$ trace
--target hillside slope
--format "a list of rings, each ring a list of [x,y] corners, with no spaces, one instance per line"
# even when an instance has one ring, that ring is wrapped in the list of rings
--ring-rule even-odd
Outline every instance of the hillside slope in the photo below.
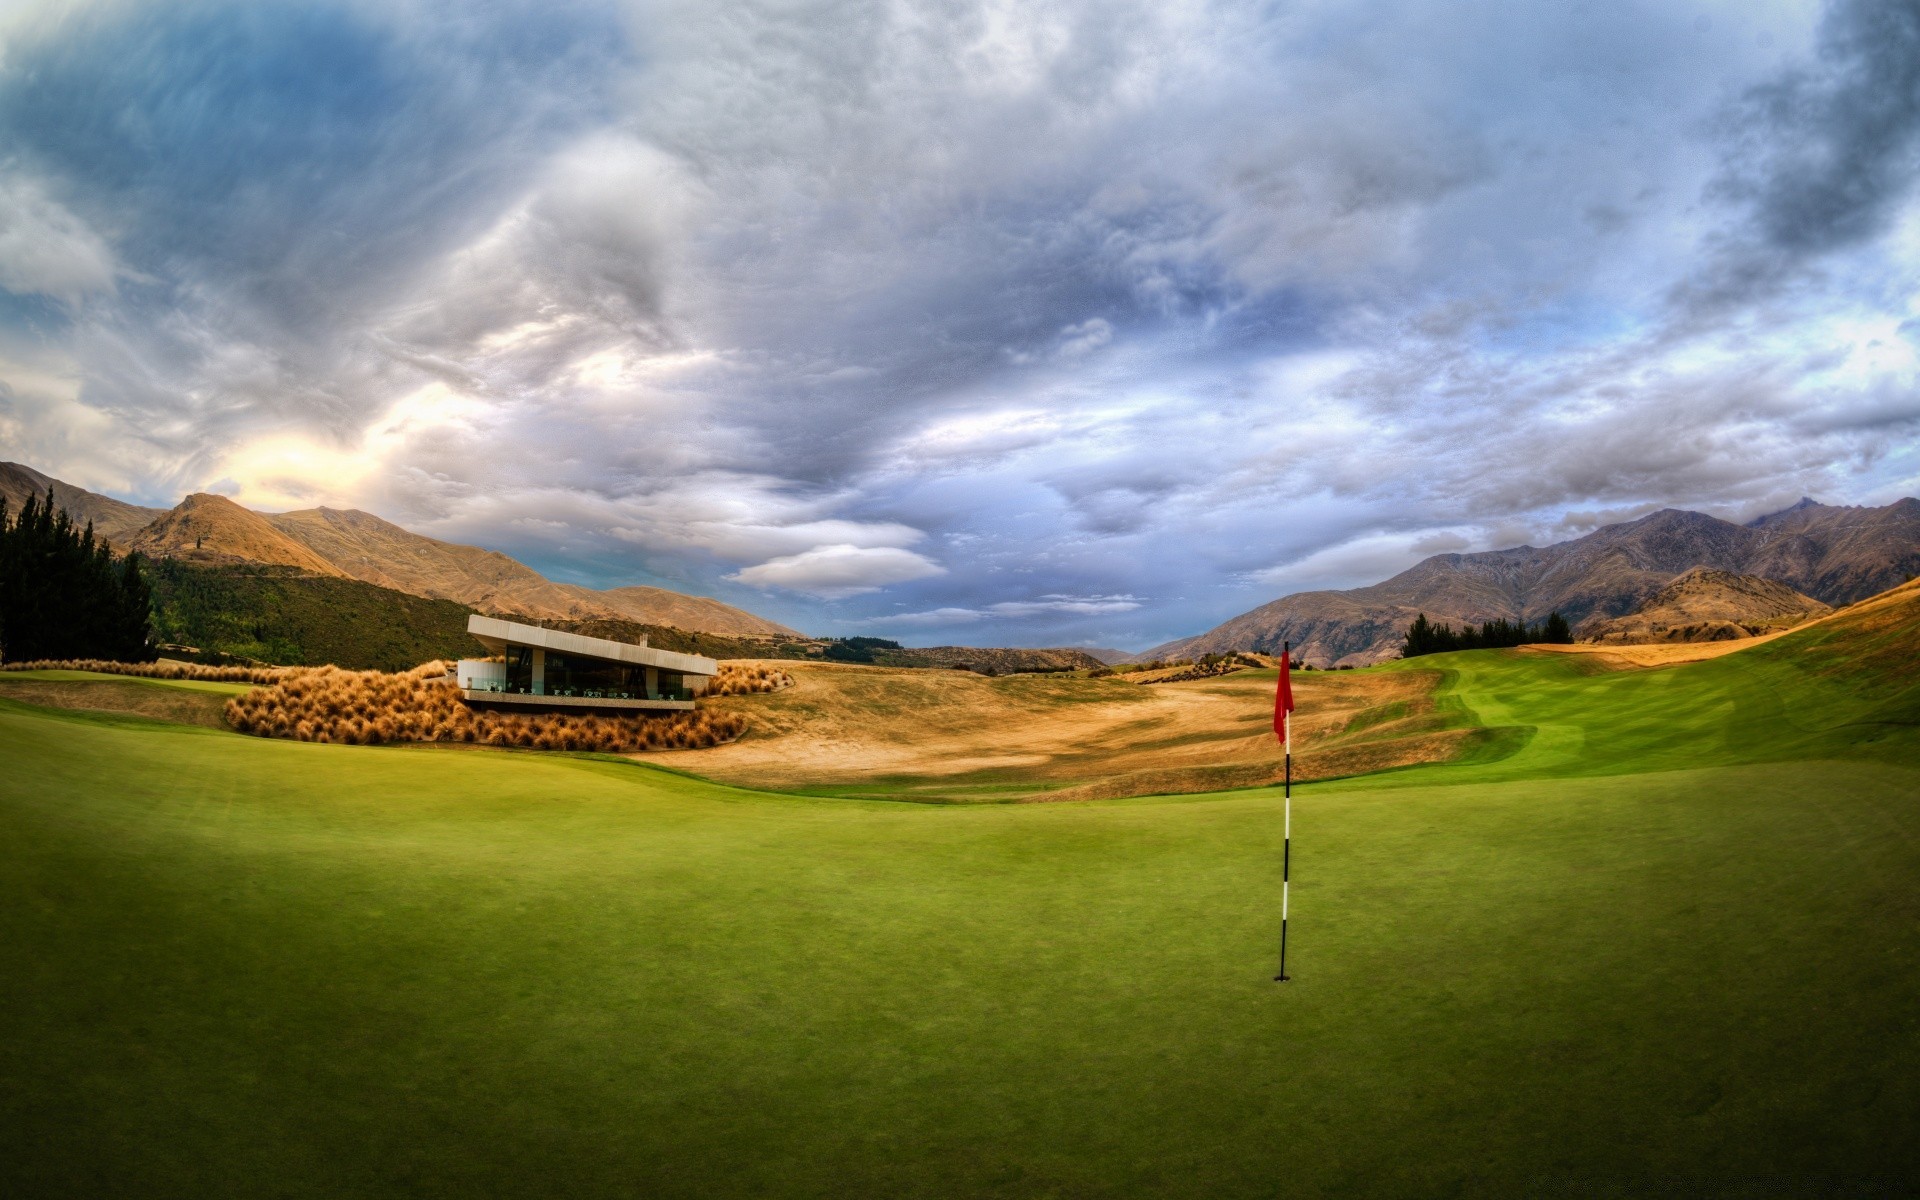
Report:
[[[351,669],[403,670],[435,658],[457,658],[482,652],[465,628],[471,609],[450,601],[420,597],[357,580],[254,565],[197,566],[175,559],[153,562],[150,577],[154,594],[155,628],[160,642],[283,665],[336,665]]]
[[[320,508],[276,514],[255,513],[220,495],[195,494],[171,510],[144,508],[74,487],[21,464],[0,463],[0,491],[15,511],[28,495],[43,495],[50,484],[58,502],[78,524],[91,520],[98,532],[117,548],[202,566],[239,565],[291,567],[317,575],[349,578],[419,597],[451,601],[478,610],[550,620],[619,620],[743,638],[798,638],[797,631],[719,601],[644,585],[601,590],[554,582],[503,553],[428,538],[362,511]]]
[[[1831,612],[1831,607],[1770,579],[1697,567],[1675,578],[1633,613],[1590,626],[1585,631],[1588,641],[1604,643],[1700,642],[1739,639],[1790,627]]]
[[[290,567],[316,575],[341,576],[348,574],[301,543],[283,534],[266,518],[222,496],[198,492],[127,539],[130,548],[152,558],[169,558],[200,565],[264,565]]]
[[[1772,579],[1827,604],[1845,604],[1896,585],[1920,571],[1920,500],[1908,498],[1878,509],[1823,506],[1808,501],[1742,526],[1703,514],[1670,509],[1547,547],[1436,555],[1379,584],[1349,590],[1296,593],[1242,614],[1196,637],[1175,640],[1141,654],[1142,659],[1243,650],[1272,653],[1289,640],[1303,658],[1321,665],[1376,662],[1393,656],[1406,627],[1418,613],[1453,624],[1502,620],[1535,622],[1558,610],[1580,633],[1641,607],[1675,576],[1699,566]]]
[[[130,536],[164,514],[168,510],[138,506],[59,481],[18,463],[0,462],[0,495],[6,498],[10,512],[16,514],[29,495],[44,497],[49,485],[55,489],[55,501],[76,525],[93,524],[96,534],[115,546],[123,546]]]
[[[1858,764],[1874,761],[1920,765],[1920,580],[1850,605],[1784,633],[1701,647],[1731,651],[1673,665],[1655,655],[1638,661],[1630,649],[1685,650],[1685,646],[1610,649],[1595,645],[1449,653],[1392,663],[1364,676],[1442,670],[1439,701],[1455,705],[1486,733],[1510,733],[1516,752],[1449,771],[1450,779],[1473,782],[1693,770],[1708,767],[1821,759]]]
[[[554,582],[502,553],[426,537],[362,511],[321,508],[265,516],[267,522],[353,578],[417,595],[450,600],[481,610],[555,620],[618,619],[732,636],[796,636],[793,630],[715,600],[641,585],[601,590]]]
[[[796,630],[708,597],[694,596],[654,587],[638,585],[596,590],[570,585],[556,585],[592,604],[612,609],[618,616],[645,624],[667,625],[689,630],[739,637],[799,637]]]

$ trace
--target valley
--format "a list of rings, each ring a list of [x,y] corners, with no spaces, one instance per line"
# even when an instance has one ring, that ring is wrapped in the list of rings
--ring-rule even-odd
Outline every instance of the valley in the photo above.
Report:
[[[1802,1194],[1847,1194],[1920,1174],[1911,1148],[1920,1065],[1905,1017],[1920,1000],[1910,881],[1920,869],[1920,587],[1907,586],[1791,632],[1738,642],[1464,652],[1365,670],[1298,675],[1304,767],[1342,753],[1342,739],[1427,714],[1496,736],[1487,753],[1302,784],[1294,794],[1292,983],[1272,983],[1282,823],[1271,778],[1270,675],[1145,686],[1073,675],[1003,677],[802,663],[799,687],[732,700],[752,726],[732,747],[629,758],[475,748],[341,746],[241,737],[124,693],[182,685],[56,673],[0,675],[0,837],[0,973],[33,986],[0,991],[10,1087],[0,1093],[0,1158],[20,1193],[243,1195],[266,1172],[291,1196],[373,1192],[609,1195],[1079,1194],[1268,1195],[1280,1174],[1304,1192],[1580,1193],[1596,1178],[1629,1195],[1692,1179],[1768,1178]],[[1247,770],[1205,794],[1013,804],[1184,762]]]

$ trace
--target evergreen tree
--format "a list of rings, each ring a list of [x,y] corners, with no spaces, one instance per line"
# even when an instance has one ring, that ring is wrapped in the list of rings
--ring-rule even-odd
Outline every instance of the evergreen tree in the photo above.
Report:
[[[1539,641],[1551,644],[1570,644],[1573,640],[1569,624],[1559,612],[1555,611],[1550,614],[1543,628]]]
[[[18,661],[47,658],[102,658],[123,661],[151,661],[156,655],[151,635],[151,596],[135,555],[117,563],[109,547],[95,536],[90,524],[77,531],[49,489],[44,499],[29,496],[17,519],[8,521],[5,502],[0,499],[0,660]]]
[[[1425,615],[1421,612],[1406,632],[1401,658],[1412,658],[1432,653],[1433,629]]]

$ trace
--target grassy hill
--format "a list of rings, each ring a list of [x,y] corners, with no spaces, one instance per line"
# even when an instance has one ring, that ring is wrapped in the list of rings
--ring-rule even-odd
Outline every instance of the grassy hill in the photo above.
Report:
[[[307,575],[291,569],[250,566],[199,567],[171,559],[148,564],[154,592],[155,626],[160,641],[278,664],[311,665],[333,663],[347,668],[400,670],[434,658],[455,658],[474,654],[478,648],[465,628],[471,609],[449,601],[428,599],[341,577]]]
[[[1196,682],[1142,687],[1119,677],[1054,674],[984,677],[966,672],[808,662],[782,665],[797,682],[778,695],[714,701],[748,717],[750,734],[729,746],[667,755],[663,763],[726,783],[826,795],[955,802],[1043,799],[1100,799],[1260,785],[1279,780],[1283,761],[1271,730],[1274,671],[1250,671]],[[1326,778],[1494,751],[1503,733],[1474,729],[1463,711],[1436,698],[1441,671],[1305,673],[1295,676],[1304,711],[1296,724],[1295,779]]]
[[[1430,695],[1470,727],[1507,730],[1500,754],[1306,786],[1295,799],[1291,984],[1275,983],[1280,811],[1274,790],[1080,804],[928,806],[767,794],[597,757],[279,743],[133,715],[0,703],[0,1049],[0,1191],[10,1195],[772,1196],[1901,1195],[1920,1187],[1920,902],[1920,717],[1914,687],[1920,593],[1910,591],[1716,659],[1642,670],[1600,654],[1476,652],[1329,678]],[[843,667],[854,695],[925,683],[947,674]],[[1058,690],[1017,701],[1013,730],[1072,711]],[[959,700],[925,693],[929,737],[960,727]],[[1068,689],[1074,680],[953,677],[972,686]],[[1137,707],[1206,682],[1137,689]]]

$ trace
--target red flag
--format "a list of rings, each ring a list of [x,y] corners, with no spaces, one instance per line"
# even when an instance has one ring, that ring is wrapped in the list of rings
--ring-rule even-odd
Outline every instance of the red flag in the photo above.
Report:
[[[1290,748],[1290,739],[1288,727],[1288,719],[1295,706],[1290,683],[1290,650],[1284,647],[1279,668],[1275,702],[1274,723],[1275,734]]]

